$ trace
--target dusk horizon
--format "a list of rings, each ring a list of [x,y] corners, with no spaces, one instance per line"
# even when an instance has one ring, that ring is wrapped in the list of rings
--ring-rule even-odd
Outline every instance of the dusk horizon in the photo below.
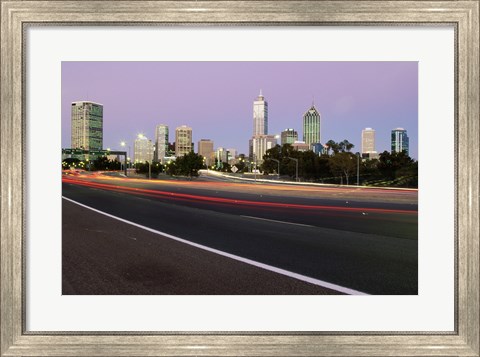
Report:
[[[120,149],[120,142],[125,141],[132,147],[137,134],[141,133],[153,141],[155,127],[159,124],[167,124],[170,130],[170,143],[175,141],[175,128],[184,125],[192,127],[196,152],[199,139],[212,139],[215,147],[236,148],[238,153],[248,154],[248,143],[253,131],[252,105],[261,90],[269,106],[268,121],[268,134],[275,135],[288,128],[296,129],[300,141],[303,135],[302,116],[314,103],[321,115],[321,142],[325,144],[330,139],[337,141],[346,139],[355,145],[353,152],[361,151],[361,131],[366,128],[376,129],[376,152],[390,151],[390,130],[401,127],[407,130],[410,141],[410,157],[418,158],[418,62],[62,62],[62,148],[70,148],[71,118],[71,102],[86,100],[103,104],[103,148]]]

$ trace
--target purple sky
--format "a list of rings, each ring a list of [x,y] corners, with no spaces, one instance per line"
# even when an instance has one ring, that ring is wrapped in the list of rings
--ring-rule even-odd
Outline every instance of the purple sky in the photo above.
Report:
[[[323,144],[330,139],[337,141],[347,139],[355,145],[353,152],[361,151],[361,130],[369,126],[376,130],[376,151],[390,150],[390,133],[393,128],[402,127],[407,130],[410,141],[410,156],[417,158],[418,118],[418,62],[62,62],[62,147],[70,147],[70,108],[73,101],[88,100],[104,104],[104,148],[120,149],[120,142],[125,139],[133,148],[133,141],[139,132],[154,140],[154,129],[157,124],[168,124],[170,131],[170,142],[175,141],[174,132],[176,127],[184,124],[192,127],[195,150],[199,139],[213,139],[215,147],[236,148],[238,153],[248,153],[248,143],[253,131],[253,102],[261,89],[269,105],[269,134],[278,134],[286,128],[294,128],[302,141],[302,115],[311,105],[313,97],[321,116],[321,140]]]

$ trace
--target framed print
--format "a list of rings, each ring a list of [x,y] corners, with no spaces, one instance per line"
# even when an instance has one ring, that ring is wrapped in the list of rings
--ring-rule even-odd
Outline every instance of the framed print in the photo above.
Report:
[[[312,355],[479,356],[479,71],[479,1],[117,1],[1,1],[1,356],[276,355]]]

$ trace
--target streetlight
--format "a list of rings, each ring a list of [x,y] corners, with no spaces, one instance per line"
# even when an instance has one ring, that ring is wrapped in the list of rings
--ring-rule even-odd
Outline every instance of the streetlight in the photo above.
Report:
[[[290,159],[295,161],[296,163],[296,182],[298,182],[298,159],[290,157],[287,157]]]
[[[131,149],[130,145],[128,145],[128,160],[126,156],[125,158],[125,166],[128,167],[127,164],[131,155],[130,151]],[[127,146],[127,142],[125,141],[123,141],[119,144],[123,147],[126,147]]]
[[[272,158],[269,159],[276,162],[277,162],[278,166],[277,174],[278,176],[278,180],[280,177],[280,161]]]
[[[357,152],[357,186],[359,186],[359,169],[360,165],[359,167],[360,163],[360,154],[361,153]]]

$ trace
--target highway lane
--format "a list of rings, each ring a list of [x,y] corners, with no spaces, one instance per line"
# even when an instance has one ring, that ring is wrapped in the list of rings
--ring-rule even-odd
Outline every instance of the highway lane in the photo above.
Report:
[[[165,202],[172,202],[231,214],[244,215],[254,210],[257,216],[268,219],[294,222],[328,228],[394,236],[400,238],[417,239],[417,192],[407,191],[366,190],[354,188],[339,188],[293,187],[288,185],[238,184],[212,184],[211,182],[191,181],[171,181],[115,179],[95,176],[80,178],[65,178],[63,182],[71,182],[77,185],[87,185],[88,187],[128,192],[156,198]],[[390,225],[395,222],[395,229]]]
[[[356,208],[347,205],[344,196],[336,200],[330,197],[326,200],[331,206],[321,209],[300,207],[305,206],[325,206],[326,201],[310,192],[306,198],[303,191],[282,196],[275,190],[262,196],[264,207],[246,202],[239,204],[238,200],[251,202],[255,195],[250,189],[233,186],[230,193],[224,186],[223,191],[202,188],[195,192],[195,182],[184,185],[172,185],[171,194],[175,193],[181,196],[156,195],[154,191],[163,191],[166,187],[129,180],[113,180],[108,186],[86,186],[73,181],[65,181],[63,185],[63,195],[74,200],[121,218],[213,248],[300,274],[371,294],[416,294],[418,282],[417,274],[417,215],[414,197],[408,202],[375,202],[370,198],[362,202],[356,197]],[[216,199],[211,201],[200,200],[180,195],[182,194],[205,196],[207,190]],[[217,199],[226,197],[230,200],[222,201]],[[215,192],[223,192],[220,198]],[[95,180],[81,179],[90,183]],[[357,207],[363,203],[367,207]],[[129,188],[137,187],[138,191]],[[336,202],[337,208],[331,205]]]
[[[65,179],[88,180],[86,181],[131,187],[138,187],[158,189],[173,192],[196,193],[203,192],[209,195],[215,194],[219,196],[229,197],[236,192],[241,192],[246,195],[252,195],[257,200],[263,196],[278,197],[317,199],[339,201],[350,200],[349,204],[354,204],[357,200],[365,204],[372,202],[379,207],[390,204],[404,205],[405,209],[417,209],[418,195],[417,190],[401,189],[394,190],[379,188],[358,188],[354,186],[345,187],[311,186],[288,184],[283,184],[244,182],[211,181],[209,176],[190,179],[173,179],[165,175],[160,180],[137,179],[127,179],[100,173],[92,174],[88,172],[71,177],[64,176]]]
[[[62,205],[64,216],[62,224],[63,228],[62,255],[62,295],[150,295],[193,294],[228,295],[241,293],[246,295],[273,294],[303,294],[339,294],[336,291],[257,267],[179,242],[103,215],[64,199]]]

